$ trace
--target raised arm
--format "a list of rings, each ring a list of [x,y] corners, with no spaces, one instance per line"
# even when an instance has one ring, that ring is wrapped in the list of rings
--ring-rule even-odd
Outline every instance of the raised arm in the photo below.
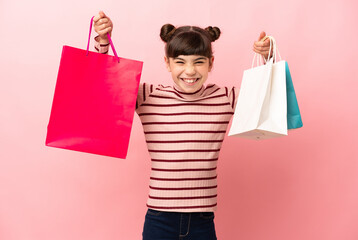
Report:
[[[98,35],[94,38],[95,42],[94,48],[100,53],[106,54],[108,53],[109,45],[109,41],[107,35],[108,32],[111,37],[112,30],[113,28],[113,24],[110,18],[108,16],[107,17],[103,11],[100,11],[98,15],[96,15],[93,19],[95,31]]]

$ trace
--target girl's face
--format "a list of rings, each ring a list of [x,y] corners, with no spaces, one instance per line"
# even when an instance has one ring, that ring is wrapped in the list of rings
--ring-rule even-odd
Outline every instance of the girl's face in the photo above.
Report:
[[[164,59],[168,70],[171,74],[174,81],[181,89],[183,91],[188,93],[192,93],[200,89],[208,77],[208,73],[211,71],[214,57],[210,59],[206,57],[197,55],[180,55],[175,58],[170,57],[169,60],[165,55]]]

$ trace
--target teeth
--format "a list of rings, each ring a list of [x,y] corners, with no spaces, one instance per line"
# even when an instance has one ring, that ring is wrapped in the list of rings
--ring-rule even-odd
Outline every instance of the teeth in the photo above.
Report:
[[[182,78],[183,80],[184,81],[188,83],[193,83],[198,79],[196,78]]]

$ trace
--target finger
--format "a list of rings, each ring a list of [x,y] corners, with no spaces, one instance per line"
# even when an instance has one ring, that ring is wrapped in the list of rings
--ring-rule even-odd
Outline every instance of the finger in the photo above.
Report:
[[[258,49],[269,49],[270,47],[270,45],[266,45],[262,44],[262,41],[260,45],[259,43],[253,45],[253,47],[254,47]]]
[[[105,29],[109,27],[111,27],[107,24],[102,24],[98,26],[98,29],[101,30]]]
[[[254,45],[258,47],[270,46],[269,45],[269,39],[265,40],[264,42],[260,41],[258,41],[254,42]]]
[[[103,18],[106,18],[107,17],[103,11],[99,11],[99,13],[95,16],[93,20],[94,20],[95,23],[99,20]]]
[[[254,48],[252,50],[257,53],[261,53],[259,51]]]
[[[268,38],[263,42],[263,46],[270,46],[270,39]]]
[[[93,19],[93,20],[95,24],[98,20],[102,19],[101,18],[100,14],[97,14]]]
[[[258,46],[256,45],[257,48],[264,49],[269,49],[270,47],[270,45],[262,45]],[[272,47],[272,46],[271,45],[271,47]]]
[[[258,51],[263,52],[264,52],[268,53],[270,49],[271,48],[267,47],[262,48],[260,47],[258,48],[254,46],[253,50],[254,49]],[[272,47],[271,50],[272,52]]]
[[[99,25],[108,23],[109,21],[109,19],[107,18],[102,18],[98,20],[95,24]]]
[[[106,28],[97,32],[99,33],[97,34],[101,35],[105,35],[110,32],[111,32],[112,28],[111,27],[107,27],[109,28]]]
[[[99,19],[101,20],[97,21],[98,22],[94,24],[94,25],[96,29],[100,29],[100,30],[105,28],[107,27],[111,27],[114,25],[107,19],[108,20],[104,19]]]
[[[106,17],[106,15],[102,10],[98,13],[100,14],[102,18]]]
[[[258,39],[259,42],[264,36],[265,38],[266,34],[263,30],[260,34],[259,38]]]
[[[267,56],[268,54],[268,52],[259,51],[256,49],[252,49],[254,52],[264,56]]]
[[[266,55],[269,54],[270,49],[263,49],[253,48],[254,51],[259,53],[262,54]],[[271,48],[271,52],[272,54],[272,50]]]

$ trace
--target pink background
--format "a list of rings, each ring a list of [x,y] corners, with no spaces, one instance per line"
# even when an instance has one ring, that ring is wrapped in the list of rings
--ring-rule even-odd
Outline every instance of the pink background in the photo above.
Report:
[[[63,44],[84,49],[87,44],[88,30],[91,17],[102,10],[109,15],[114,23],[113,41],[120,56],[144,61],[142,81],[156,83],[172,84],[163,62],[164,46],[158,35],[161,26],[167,22],[177,25],[219,26],[223,32],[221,38],[214,43],[215,65],[208,82],[229,86],[240,86],[243,71],[251,66],[253,55],[252,46],[262,30],[276,38],[281,55],[289,64],[305,127],[290,132],[288,137],[257,142],[228,136],[223,145],[218,167],[219,197],[215,221],[218,239],[273,240],[358,240],[358,144],[356,139],[358,114],[357,101],[357,43],[358,3],[352,0],[311,1],[305,0],[242,1],[166,0],[138,1],[67,1],[20,1],[1,0],[0,5],[1,52],[0,62],[0,240],[64,240],[141,239],[148,191],[150,162],[139,117],[135,116],[128,156],[126,160],[47,147],[44,144]]]

